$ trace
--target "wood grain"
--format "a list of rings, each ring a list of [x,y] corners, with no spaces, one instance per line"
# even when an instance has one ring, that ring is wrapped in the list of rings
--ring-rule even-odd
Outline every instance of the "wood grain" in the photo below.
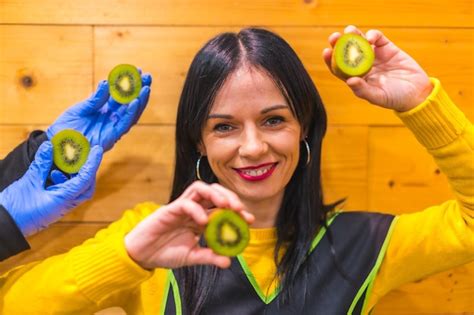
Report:
[[[224,1],[212,0],[188,1],[158,0],[106,0],[100,1],[88,0],[78,1],[44,0],[40,2],[33,0],[2,0],[0,11],[1,23],[49,24],[92,24],[103,25],[107,24],[172,25],[284,25],[299,26],[344,25],[350,24],[363,25],[442,27],[473,27],[472,12],[472,3],[468,0],[413,0],[389,0],[385,1],[371,0],[360,2],[345,0],[275,0],[271,1],[261,0]]]
[[[2,54],[0,61],[1,74],[0,79],[0,124],[51,123],[66,108],[88,97],[92,90],[92,27],[88,26],[73,27],[9,25],[0,25],[0,50]]]

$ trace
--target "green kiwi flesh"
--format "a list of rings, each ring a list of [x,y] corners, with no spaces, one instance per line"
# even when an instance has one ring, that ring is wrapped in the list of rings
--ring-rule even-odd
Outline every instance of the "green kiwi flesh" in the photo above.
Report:
[[[206,227],[204,234],[207,244],[215,253],[225,256],[236,256],[242,252],[246,247],[249,241],[249,228],[247,223],[237,212],[227,209],[217,209],[209,217],[209,221]]]
[[[331,65],[333,72],[338,76],[344,79],[356,76],[361,77],[368,73],[372,67],[375,58],[373,49],[370,43],[362,36],[355,34],[344,34],[336,42],[333,52]]]
[[[127,104],[137,98],[140,92],[142,85],[141,76],[138,70],[135,66],[128,64],[121,64],[114,67],[110,72],[108,76],[109,91],[112,98],[117,102],[121,104]]]
[[[66,173],[71,174],[77,173],[86,161],[90,150],[90,145],[88,140],[78,131],[70,129],[66,129],[55,134],[51,140],[53,147],[53,160],[58,169]]]

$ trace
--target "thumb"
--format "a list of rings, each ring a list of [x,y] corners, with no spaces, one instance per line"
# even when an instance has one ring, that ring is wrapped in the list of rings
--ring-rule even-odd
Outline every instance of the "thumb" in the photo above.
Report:
[[[68,178],[65,174],[58,170],[52,170],[51,174],[50,175],[51,180],[56,186],[56,184],[60,184],[65,182],[69,179]]]
[[[71,179],[64,183],[57,185],[57,189],[63,189],[67,190],[75,197],[76,197],[85,191],[90,185],[94,181],[103,156],[103,148],[97,145],[92,148],[90,152],[87,160],[78,173],[75,177]]]
[[[35,155],[35,159],[31,164],[29,168],[28,173],[30,173],[37,178],[39,179],[43,185],[49,174],[52,165],[53,159],[53,147],[50,141],[44,141],[41,145]]]
[[[81,114],[91,114],[95,112],[103,106],[107,101],[109,97],[109,89],[107,81],[103,80],[98,84],[97,89],[91,97],[81,104],[80,109]]]

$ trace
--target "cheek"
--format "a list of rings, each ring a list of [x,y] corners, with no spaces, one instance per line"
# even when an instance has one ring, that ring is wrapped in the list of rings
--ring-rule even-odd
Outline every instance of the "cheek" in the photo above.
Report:
[[[210,142],[207,146],[207,157],[210,164],[214,171],[218,171],[218,169],[214,170],[214,168],[217,168],[230,161],[235,157],[237,150],[235,146],[232,141],[222,140],[214,141]]]
[[[299,157],[300,145],[299,138],[293,135],[294,134],[289,135],[285,134],[280,134],[280,135],[274,138],[272,142],[274,150],[288,157],[294,158],[298,158]]]

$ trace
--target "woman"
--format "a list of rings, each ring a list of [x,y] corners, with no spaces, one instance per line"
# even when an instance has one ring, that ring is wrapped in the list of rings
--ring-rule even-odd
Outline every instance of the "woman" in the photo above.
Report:
[[[121,306],[130,314],[186,313],[217,314],[322,314],[367,313],[384,294],[401,284],[474,260],[473,207],[473,129],[471,124],[449,99],[436,79],[429,79],[417,63],[392,43],[379,31],[369,31],[365,36],[374,47],[376,56],[374,68],[363,78],[350,78],[346,82],[356,95],[374,104],[394,110],[433,156],[454,187],[457,199],[418,213],[397,216],[369,213],[335,213],[334,206],[324,206],[320,181],[320,151],[326,125],[325,111],[316,89],[297,56],[284,40],[265,30],[245,29],[237,34],[222,34],[209,41],[197,54],[191,65],[179,104],[176,131],[176,167],[170,203],[161,207],[151,203],[141,204],[91,239],[67,253],[13,270],[2,278],[3,313],[69,313],[86,314],[111,306]],[[235,259],[219,256],[198,243],[209,212],[213,207],[229,207],[240,213],[251,225],[251,242],[242,255]],[[330,65],[332,48],[323,51],[324,60]],[[340,34],[333,33],[328,40],[333,47]],[[344,32],[361,33],[351,25]]]

